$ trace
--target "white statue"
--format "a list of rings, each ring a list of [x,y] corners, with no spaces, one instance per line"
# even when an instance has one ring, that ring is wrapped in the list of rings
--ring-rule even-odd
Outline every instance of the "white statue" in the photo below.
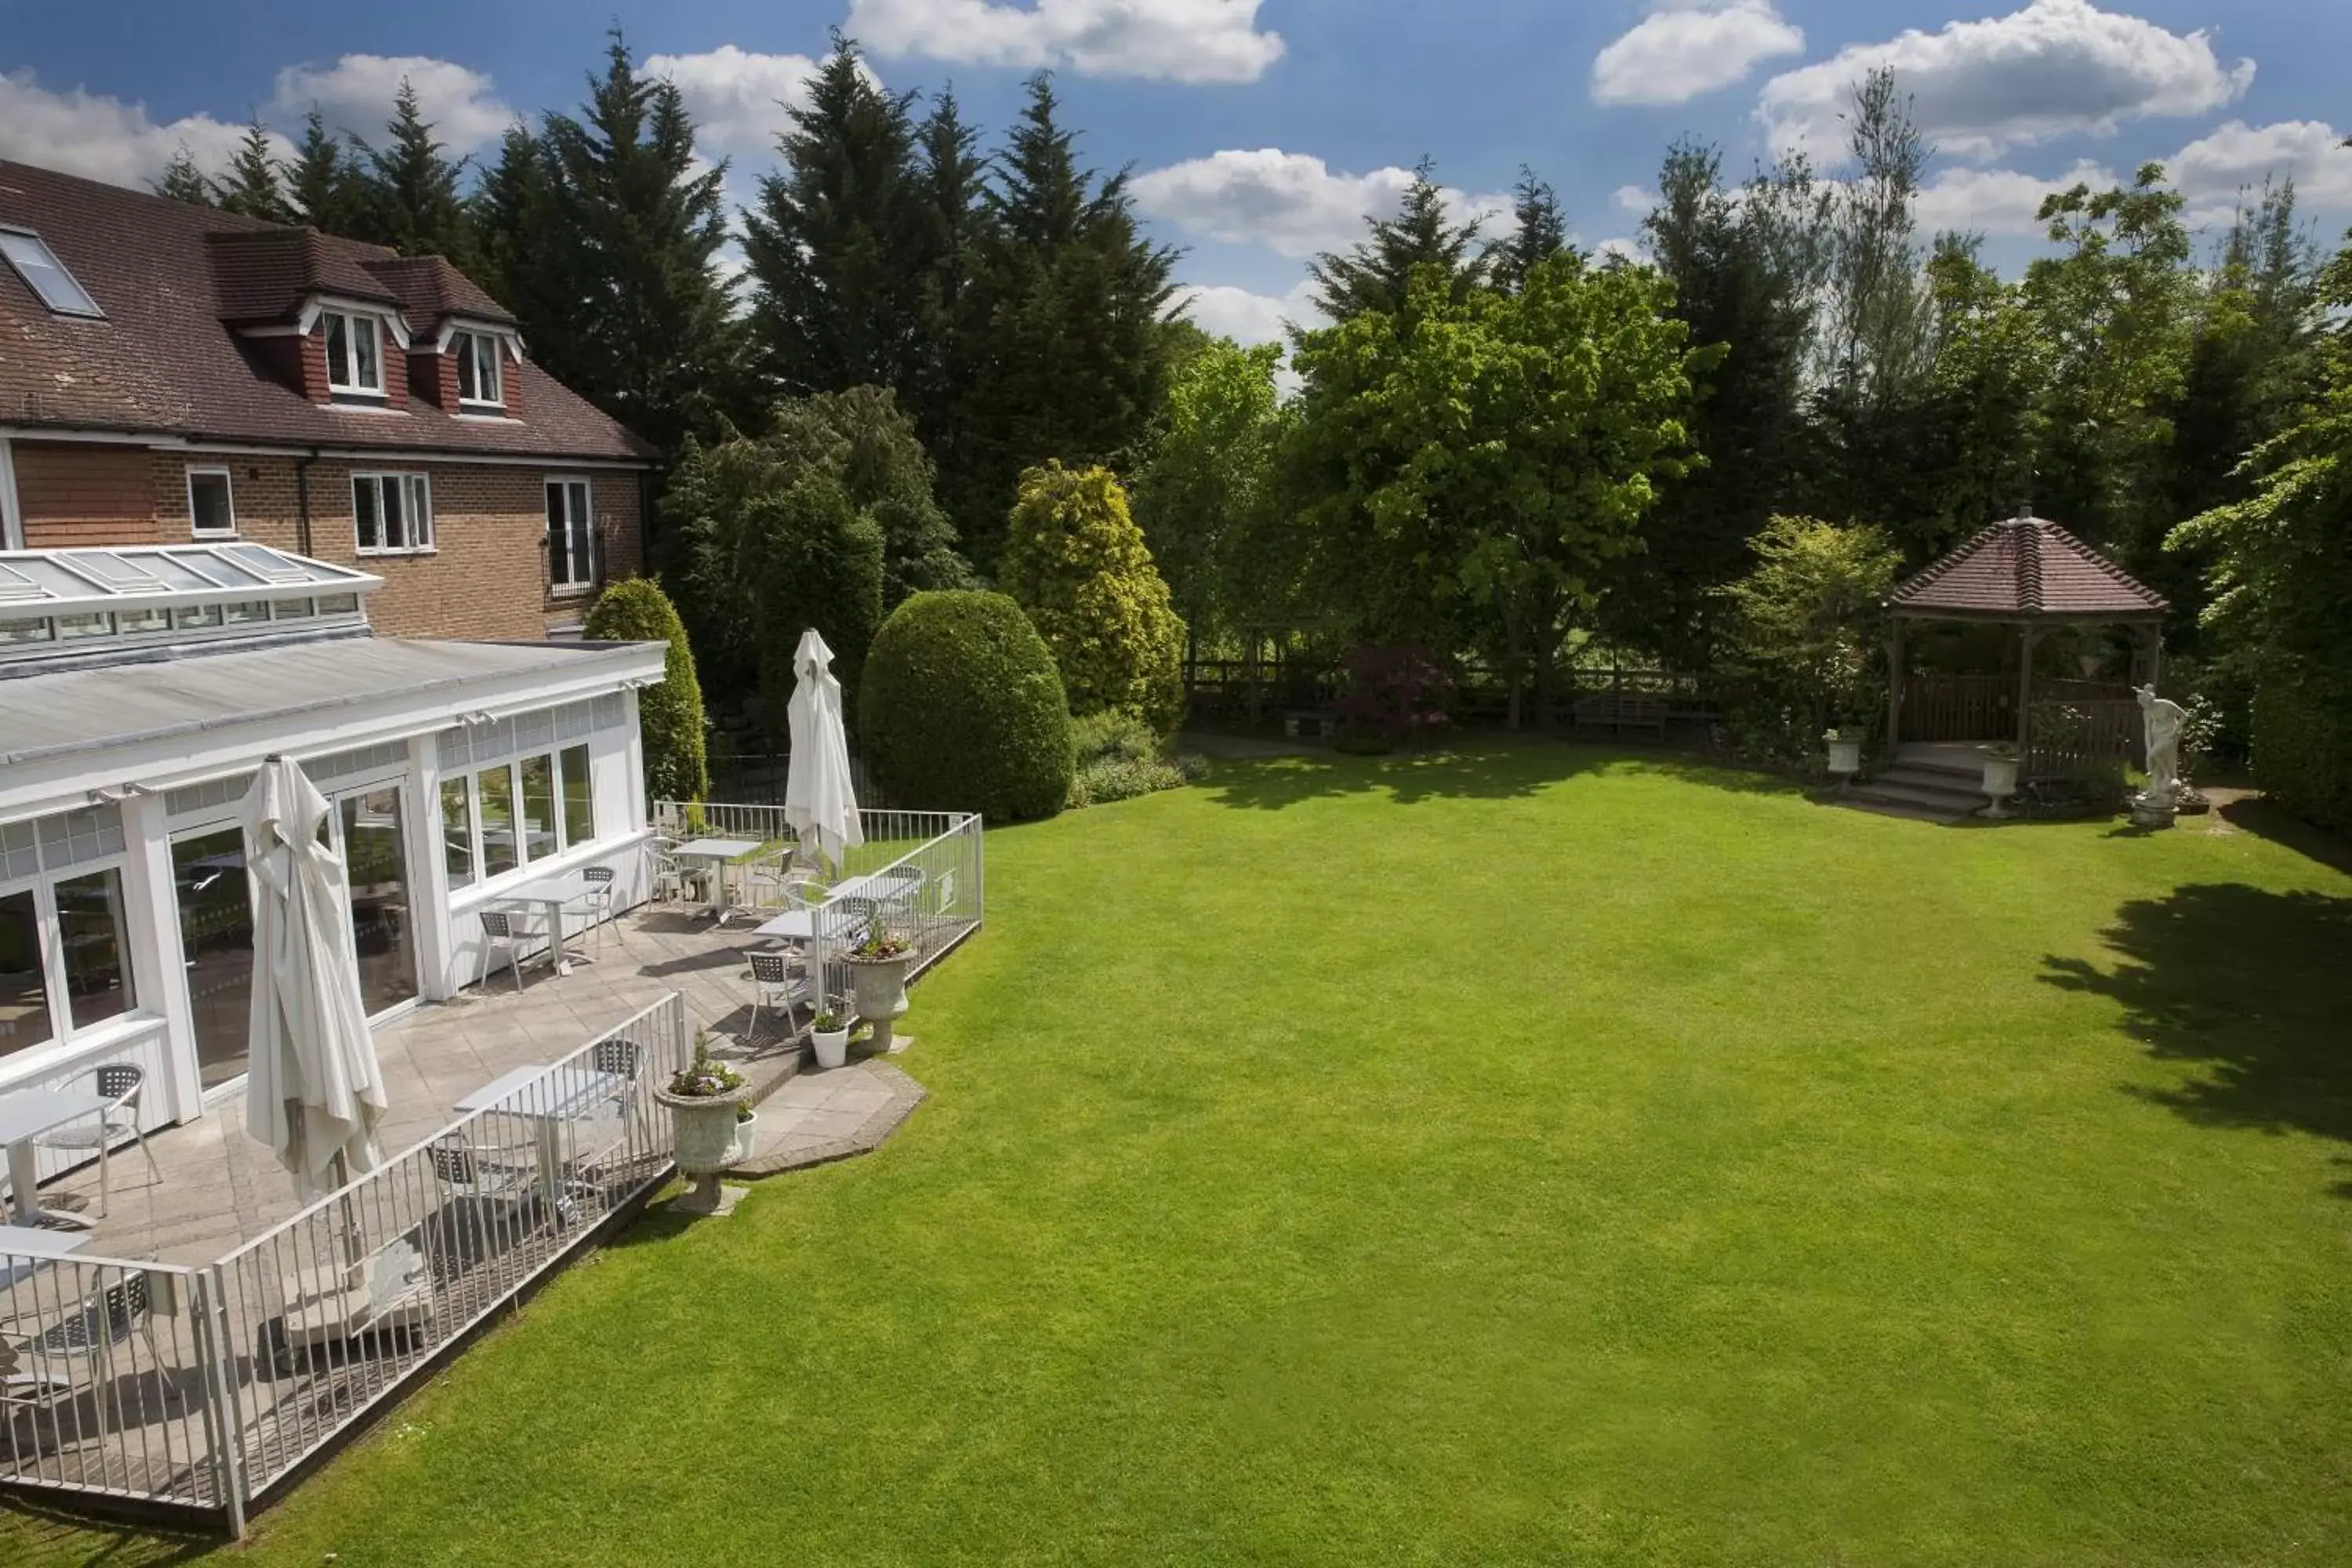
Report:
[[[2175,801],[2179,783],[2179,745],[2183,726],[2188,715],[2179,704],[2158,697],[2153,684],[2135,689],[2144,718],[2147,768],[2150,782],[2146,795],[2152,804],[2169,805]]]

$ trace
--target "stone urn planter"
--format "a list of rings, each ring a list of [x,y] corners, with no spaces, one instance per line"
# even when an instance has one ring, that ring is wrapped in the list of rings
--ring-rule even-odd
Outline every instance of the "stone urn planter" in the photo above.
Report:
[[[2006,808],[2006,801],[2017,793],[2020,759],[2013,747],[1990,747],[1983,749],[1981,791],[1990,798],[1991,804],[1985,815],[1995,819],[2005,818],[2011,815]]]
[[[1823,737],[1828,752],[1827,771],[1835,777],[1843,789],[1862,769],[1862,749],[1866,738],[1864,731],[1848,728],[1828,731]]]
[[[864,942],[843,957],[851,973],[854,1015],[873,1025],[873,1048],[875,1055],[887,1055],[892,1041],[895,1021],[907,1012],[906,977],[917,956],[911,944],[894,937],[903,951],[886,952],[869,951],[873,942]]]
[[[726,1205],[719,1177],[737,1159],[739,1093],[744,1087],[742,1077],[730,1067],[709,1057],[707,1038],[698,1037],[694,1060],[666,1086],[655,1089],[655,1100],[669,1110],[672,1121],[674,1158],[680,1174],[695,1182],[694,1188],[677,1201],[676,1207],[687,1213],[711,1214],[723,1212]]]

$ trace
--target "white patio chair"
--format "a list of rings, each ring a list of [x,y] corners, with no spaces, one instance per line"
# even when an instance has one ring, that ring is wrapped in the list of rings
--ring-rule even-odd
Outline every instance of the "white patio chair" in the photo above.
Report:
[[[788,890],[794,880],[780,853],[777,857],[751,863],[744,867],[740,895],[742,907],[761,911],[774,911],[788,908]]]
[[[134,1138],[158,1185],[163,1179],[140,1124],[138,1104],[143,1089],[144,1068],[133,1063],[105,1063],[91,1071],[97,1093],[109,1101],[97,1121],[76,1121],[40,1135],[35,1142],[41,1147],[69,1152],[97,1152],[100,1189],[98,1215],[102,1218],[108,1214],[110,1191],[110,1148],[126,1135]]]
[[[520,970],[520,952],[529,934],[518,929],[515,917],[505,910],[479,910],[483,939],[482,958],[477,986],[486,987],[488,974],[495,955],[502,952],[510,966],[518,993],[525,987]]]
[[[604,926],[614,919],[616,892],[616,872],[613,867],[603,865],[593,865],[583,868],[582,874],[585,890],[581,900],[591,916],[595,944],[601,950],[604,938]]]
[[[747,1039],[757,1039],[760,1013],[764,1009],[782,1012],[789,1033],[794,1005],[809,994],[805,974],[795,974],[793,957],[784,951],[753,952],[749,956],[755,996]]]

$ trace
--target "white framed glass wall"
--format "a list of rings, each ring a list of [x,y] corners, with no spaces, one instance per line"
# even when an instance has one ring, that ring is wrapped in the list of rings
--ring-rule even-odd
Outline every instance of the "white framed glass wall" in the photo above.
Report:
[[[140,966],[134,959],[123,885],[129,858],[120,808],[110,804],[0,826],[0,1072],[66,1054],[140,1009]]]

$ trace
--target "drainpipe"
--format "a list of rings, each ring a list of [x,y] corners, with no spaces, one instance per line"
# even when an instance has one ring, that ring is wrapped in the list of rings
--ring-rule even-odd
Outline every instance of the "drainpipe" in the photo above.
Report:
[[[315,558],[312,538],[312,524],[309,482],[309,469],[320,458],[320,450],[314,447],[298,460],[296,471],[298,508],[298,552],[306,557]]]

